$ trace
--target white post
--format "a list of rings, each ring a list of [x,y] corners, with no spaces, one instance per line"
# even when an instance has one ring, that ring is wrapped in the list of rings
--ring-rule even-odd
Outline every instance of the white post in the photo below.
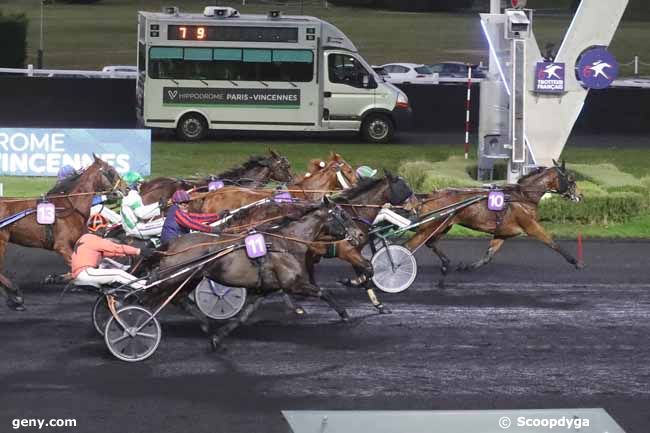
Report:
[[[0,197],[4,196],[4,187],[2,183],[0,183]]]
[[[640,56],[636,55],[634,61],[634,75],[637,76],[639,75],[639,57]]]
[[[33,64],[29,64],[27,70],[28,71],[27,74],[29,77],[33,77],[34,68]]]

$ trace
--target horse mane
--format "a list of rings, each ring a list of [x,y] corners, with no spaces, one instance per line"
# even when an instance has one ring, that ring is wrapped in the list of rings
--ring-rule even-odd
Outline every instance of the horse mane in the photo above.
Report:
[[[334,202],[346,202],[370,190],[386,178],[375,179],[371,178],[361,178],[356,185],[348,189],[343,191],[332,198]]]
[[[223,179],[238,179],[248,171],[254,168],[264,166],[259,162],[266,160],[268,157],[257,155],[253,155],[246,161],[240,166],[232,168],[218,175],[217,177]]]
[[[267,207],[280,208],[279,214],[283,217],[260,225],[260,227],[277,226],[283,227],[292,222],[299,220],[307,214],[321,207],[321,203],[276,203],[272,201],[271,202],[241,210],[232,216],[231,225],[237,226],[241,222],[246,220],[251,217],[254,213],[259,212]],[[289,215],[290,211],[296,213],[297,209],[297,215]]]
[[[537,167],[536,169],[525,175],[520,178],[517,182],[517,184],[522,184],[522,182],[528,180],[533,177],[538,175],[547,169],[544,167]]]
[[[48,195],[62,193],[66,194],[70,192],[76,185],[80,178],[83,174],[83,172],[77,173],[69,176],[60,181],[51,189],[47,193]]]

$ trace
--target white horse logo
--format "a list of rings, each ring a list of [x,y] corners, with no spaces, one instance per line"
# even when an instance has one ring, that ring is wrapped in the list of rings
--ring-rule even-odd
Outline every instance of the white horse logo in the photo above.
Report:
[[[600,60],[598,61],[593,63],[591,67],[587,68],[594,72],[594,78],[601,76],[608,80],[610,80],[609,79],[608,75],[604,72],[604,69],[614,67],[610,64]]]
[[[552,64],[548,66],[542,71],[546,74],[546,79],[549,80],[553,78],[558,79],[556,80],[561,80],[561,78],[557,73],[558,70],[563,70],[562,66],[556,65],[557,64]]]

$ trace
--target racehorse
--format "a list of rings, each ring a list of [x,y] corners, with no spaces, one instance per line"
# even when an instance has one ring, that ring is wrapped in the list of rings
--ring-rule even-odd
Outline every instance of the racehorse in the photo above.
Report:
[[[358,182],[358,178],[353,167],[338,154],[332,154],[325,166],[310,176],[304,177],[298,182],[288,186],[292,196],[299,199],[316,201],[321,199],[329,192],[350,187]],[[254,202],[274,195],[281,191],[269,189],[259,190],[237,187],[225,187],[207,194],[200,198],[193,200],[192,209],[207,213],[215,213],[227,210],[237,209]]]
[[[256,229],[265,235],[265,242],[269,245],[267,254],[261,259],[250,259],[244,249],[239,248],[209,263],[202,271],[201,275],[227,286],[246,288],[249,292],[249,302],[236,318],[231,319],[212,336],[212,345],[216,349],[223,338],[247,320],[259,306],[262,298],[273,292],[280,291],[288,294],[321,298],[326,302],[346,321],[349,317],[347,311],[336,302],[329,294],[310,282],[305,265],[305,255],[309,247],[324,228],[338,239],[346,239],[354,245],[359,244],[362,234],[352,219],[341,207],[324,199],[323,203],[304,206],[305,212],[298,220],[287,218],[280,222],[274,222]],[[241,243],[242,235],[233,235],[223,234],[219,237],[196,233],[192,233],[181,237],[171,243],[160,262],[161,276],[164,271],[220,251],[225,245]],[[164,283],[163,292],[168,292],[178,286],[179,279],[173,279]]]
[[[417,233],[404,245],[412,251],[424,242],[437,254],[442,263],[441,269],[444,275],[447,271],[451,260],[434,244],[456,224],[478,231],[493,234],[487,251],[483,258],[467,266],[463,265],[459,266],[459,270],[475,270],[489,263],[502,246],[506,239],[524,234],[539,240],[560,254],[571,264],[579,269],[583,266],[569,253],[553,240],[540,224],[538,207],[541,199],[546,193],[555,193],[578,204],[582,197],[577,188],[575,175],[566,170],[565,162],[560,165],[554,161],[554,166],[549,168],[539,168],[523,177],[515,184],[507,185],[501,188],[506,197],[507,206],[501,213],[488,210],[485,200],[477,202],[452,213],[448,217],[425,224],[418,228]],[[416,211],[421,214],[451,206],[466,199],[482,195],[487,198],[490,190],[486,189],[470,188],[472,189],[444,189],[420,196],[421,202]]]
[[[344,191],[332,198],[334,202],[344,208],[353,215],[353,219],[363,234],[363,242],[359,246],[346,242],[328,245],[318,244],[312,246],[307,255],[307,266],[310,276],[310,281],[315,285],[314,274],[314,266],[322,257],[329,258],[335,257],[350,263],[357,275],[355,280],[341,281],[347,286],[363,286],[374,307],[378,309],[380,313],[390,313],[389,309],[377,299],[372,283],[373,271],[372,265],[359,251],[369,242],[368,233],[374,220],[382,207],[387,204],[394,206],[399,206],[403,205],[408,209],[414,205],[415,199],[413,192],[405,180],[399,176],[395,176],[385,170],[385,177],[378,179],[363,179],[354,187]],[[321,233],[317,240],[326,241],[331,237],[326,233]]]
[[[170,177],[159,177],[143,183],[140,189],[140,193],[144,204],[149,204],[161,201],[167,201],[177,189],[187,190],[205,188],[210,181],[218,179],[226,183],[254,186],[274,181],[287,183],[292,181],[291,166],[289,160],[275,151],[270,149],[270,156],[266,157],[258,156],[252,156],[242,165],[228,170],[220,174],[203,178],[197,180],[181,179]]]
[[[117,189],[123,191],[124,187],[122,179],[112,166],[93,155],[94,162],[82,172],[65,179],[48,192],[44,198],[56,206],[56,219],[53,225],[41,225],[37,223],[36,214],[31,212],[35,209],[41,200],[37,199],[0,198],[0,219],[26,212],[25,216],[0,230],[0,271],[3,265],[7,242],[28,247],[53,250],[60,254],[69,266],[75,242],[85,232],[93,197],[98,192],[111,192]],[[14,309],[23,310],[23,298],[20,289],[6,277],[0,276],[0,293],[8,297],[7,304]]]

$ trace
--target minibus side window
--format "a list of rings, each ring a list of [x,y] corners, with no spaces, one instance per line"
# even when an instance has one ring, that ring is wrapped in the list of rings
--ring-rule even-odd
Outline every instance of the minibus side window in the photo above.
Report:
[[[328,69],[329,79],[331,83],[335,83],[347,85],[354,87],[363,88],[363,77],[370,75],[370,74],[357,59],[350,55],[333,53],[328,55]]]

